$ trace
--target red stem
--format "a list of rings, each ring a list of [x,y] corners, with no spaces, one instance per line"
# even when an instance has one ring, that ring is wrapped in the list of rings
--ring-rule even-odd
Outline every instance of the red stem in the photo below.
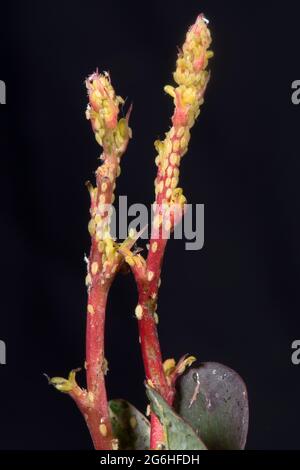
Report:
[[[87,413],[86,421],[89,428],[95,449],[112,449],[112,439],[113,439],[109,415],[107,396],[104,377],[105,371],[104,342],[105,320],[105,315],[106,305],[109,288],[107,285],[102,286],[100,282],[95,279],[89,291],[87,318],[86,341],[86,370],[88,394],[88,398],[92,405],[90,413]],[[96,257],[91,255],[92,260]],[[92,246],[92,252],[94,251]]]
[[[167,239],[152,237],[150,244],[149,253],[146,265],[146,271],[140,269],[133,265],[132,268],[137,283],[139,295],[138,306],[142,307],[142,315],[138,322],[140,341],[146,379],[166,400],[171,406],[174,398],[174,388],[168,381],[164,371],[162,357],[158,335],[156,321],[156,304],[160,280],[161,266],[167,241]],[[164,434],[163,429],[157,417],[151,412],[151,424],[150,449],[160,449],[164,444]],[[155,252],[151,249],[154,243],[156,248]],[[148,274],[153,272],[153,278],[151,278],[152,274]]]

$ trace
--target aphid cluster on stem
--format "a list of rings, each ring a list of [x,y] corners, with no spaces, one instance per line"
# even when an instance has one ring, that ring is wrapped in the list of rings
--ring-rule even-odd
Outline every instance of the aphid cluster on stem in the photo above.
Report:
[[[208,61],[214,54],[209,49],[211,38],[205,17],[201,14],[189,30],[176,62],[176,69],[173,76],[177,86],[166,85],[164,89],[174,100],[174,110],[171,127],[163,139],[155,141],[157,173],[154,183],[155,189],[154,216],[147,258],[133,248],[140,234],[130,231],[128,239],[120,243],[111,236],[110,229],[111,206],[114,202],[116,181],[121,172],[121,160],[132,134],[129,124],[130,108],[125,118],[119,118],[119,110],[124,101],[114,90],[108,72],[99,75],[98,71],[89,76],[86,82],[89,103],[86,112],[86,117],[91,123],[96,140],[103,150],[100,158],[102,163],[96,170],[96,187],[88,182],[87,187],[90,194],[90,219],[88,227],[91,238],[91,248],[87,266],[86,284],[88,291],[86,345],[86,389],[79,387],[75,379],[76,370],[71,372],[68,379],[55,377],[49,381],[59,390],[68,393],[77,404],[87,423],[96,449],[118,449],[118,440],[114,435],[110,417],[104,378],[108,368],[104,353],[104,334],[106,303],[110,287],[121,266],[125,263],[130,267],[136,281],[138,293],[138,303],[135,309],[135,316],[138,322],[139,338],[148,386],[153,387],[170,406],[174,401],[176,378],[196,359],[192,356],[184,357],[177,364],[173,358],[163,362],[157,330],[159,318],[157,311],[158,292],[161,282],[161,267],[169,233],[183,217],[186,200],[182,188],[178,187],[180,162],[187,151],[193,125],[199,114],[209,77],[207,69]],[[165,448],[165,436],[160,422],[155,413],[151,412],[151,433],[150,444],[152,449]],[[132,430],[137,426],[136,420],[133,415],[129,420]]]

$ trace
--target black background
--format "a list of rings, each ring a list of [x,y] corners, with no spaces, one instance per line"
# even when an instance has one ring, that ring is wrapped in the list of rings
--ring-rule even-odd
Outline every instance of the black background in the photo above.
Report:
[[[181,45],[187,28],[202,10],[210,20],[215,57],[211,62],[212,76],[201,115],[193,131],[190,149],[182,164],[181,182],[190,203],[205,203],[205,247],[200,251],[185,251],[183,241],[170,241],[166,255],[159,304],[160,323],[159,330],[164,357],[179,357],[189,351],[200,359],[222,362],[238,371],[247,384],[250,403],[250,425],[247,449],[280,449],[299,448],[300,368],[291,364],[291,342],[300,336],[299,314],[300,168],[298,150],[298,126],[300,109],[291,102],[291,82],[300,78],[299,53],[299,6],[290,0],[277,9],[273,2],[193,1],[109,2],[90,1],[16,1],[1,7],[0,46],[0,78],[7,84],[7,104],[0,107],[1,203],[1,268],[0,337],[7,344],[7,365],[0,367],[0,449],[90,449],[91,443],[85,424],[72,401],[49,387],[43,373],[66,376],[69,370],[83,364],[86,297],[84,253],[89,251],[88,220],[89,199],[84,184],[96,168],[99,149],[84,113],[87,99],[83,79],[97,68],[110,71],[116,91],[134,105],[131,123],[134,137],[122,162],[122,174],[118,181],[118,195],[126,194],[130,203],[139,202],[152,203],[155,171],[153,141],[167,131],[172,110],[171,99],[164,94],[163,85],[170,83],[176,57],[176,47]],[[106,342],[110,370],[107,382],[110,397],[125,397],[143,411],[146,406],[136,324],[133,313],[136,301],[136,290],[131,277],[120,276],[114,284],[109,301]]]

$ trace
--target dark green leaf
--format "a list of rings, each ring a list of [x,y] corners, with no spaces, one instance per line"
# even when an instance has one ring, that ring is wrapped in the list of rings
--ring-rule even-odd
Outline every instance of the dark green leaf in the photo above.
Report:
[[[231,369],[218,363],[210,362],[201,364],[199,368],[192,368],[185,374],[178,379],[177,385],[178,395],[175,407],[181,417],[183,417],[194,429],[206,445],[208,449],[214,450],[231,449],[243,449],[245,446],[248,429],[249,414],[247,392],[245,384],[237,373]]]
[[[132,405],[126,401],[121,399],[109,401],[110,414],[113,430],[114,437],[118,439],[119,443],[119,450],[145,450],[149,449],[150,443],[150,424],[147,418]]]
[[[206,450],[206,447],[196,434],[190,425],[174,412],[174,411],[161,396],[159,393],[152,388],[147,386],[147,394],[151,404],[151,408],[155,414],[156,414],[164,428],[165,433],[167,440],[167,450]]]

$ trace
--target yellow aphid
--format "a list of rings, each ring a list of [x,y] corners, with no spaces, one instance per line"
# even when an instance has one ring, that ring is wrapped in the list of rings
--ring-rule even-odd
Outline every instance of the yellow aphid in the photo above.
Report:
[[[121,168],[122,167],[118,166],[117,171],[117,177],[119,177],[121,173]]]
[[[154,217],[153,224],[154,228],[157,229],[159,228],[160,224],[160,217],[161,216],[157,215]]]
[[[86,279],[85,277],[85,282],[86,286],[89,286],[91,284],[92,280],[90,274],[87,274]]]
[[[94,219],[92,218],[89,222],[88,226],[88,230],[91,236],[93,236],[95,233],[95,228],[96,228]]]
[[[196,92],[195,87],[187,87],[182,95],[182,99],[184,104],[189,104],[189,105],[193,104],[196,100]]]
[[[165,186],[168,187],[170,186],[171,181],[170,177],[168,177],[165,182]]]
[[[155,162],[156,166],[158,166],[160,162],[160,156],[159,155],[155,158]]]
[[[164,91],[172,97],[175,98],[176,94],[175,96],[175,91],[174,87],[170,85],[166,85],[164,88]]]
[[[101,147],[103,143],[102,140],[101,135],[100,137],[99,132],[96,132],[95,134],[95,138],[97,142]]]
[[[171,153],[172,149],[172,143],[170,139],[166,139],[164,142],[165,155],[166,154],[167,154]]]
[[[189,76],[183,72],[180,68],[177,68],[173,75],[173,77],[175,81],[178,85],[182,85],[189,86],[190,82],[193,81],[193,77],[194,73]]]
[[[94,128],[97,132],[100,128],[100,122],[98,118],[96,118],[96,120],[95,118],[93,122],[94,124]]]
[[[185,131],[185,128],[184,127],[180,127],[177,132],[176,134],[178,138],[181,138],[183,135]]]
[[[175,133],[175,129],[173,126],[168,133],[168,134],[165,135],[169,137],[169,138],[173,138],[173,137]]]
[[[174,177],[173,176],[171,183],[171,187],[172,189],[176,188],[176,187],[178,183],[178,178]]]
[[[162,169],[164,173],[167,169],[168,167],[168,162],[167,158],[165,158],[162,164]]]
[[[182,188],[177,188],[173,190],[172,198],[175,200],[176,199],[180,196],[181,196],[183,192]]]
[[[93,305],[89,304],[88,303],[87,311],[88,309],[88,314],[89,312],[92,316],[95,312],[94,311],[94,309]]]
[[[125,118],[121,118],[118,123],[118,130],[121,137],[122,139],[127,138],[127,137],[129,133],[130,135],[128,126],[127,121]],[[124,102],[123,98],[119,97],[117,97],[121,103]],[[121,100],[123,101],[120,101]]]
[[[138,320],[141,320],[143,316],[143,309],[141,305],[139,303],[135,309],[135,315]]]
[[[100,214],[96,214],[95,216],[95,220],[94,218],[96,224],[99,224],[101,222],[102,218]]]
[[[134,228],[130,228],[129,233],[129,238],[134,239],[136,235],[136,230]]]
[[[173,172],[173,176],[177,178],[179,177],[179,170],[176,166],[176,168],[174,168]]]
[[[102,183],[101,187],[101,191],[104,192],[106,191],[108,186],[107,187],[107,183],[103,182],[105,183]]]
[[[153,279],[154,275],[154,272],[152,271],[148,271],[147,278],[149,282]]]
[[[177,155],[176,153],[172,153],[170,157],[170,163],[174,166],[176,165],[177,161]]]
[[[157,313],[155,312],[153,316],[154,318],[155,324],[158,324],[159,322],[159,318]]]
[[[158,140],[157,139],[154,143],[155,148],[158,153],[161,154],[163,153],[164,149],[164,143],[162,141]]]
[[[187,133],[181,138],[180,143],[180,148],[183,150],[187,147],[190,137],[188,133]]]
[[[151,248],[151,250],[154,254],[157,250],[158,245],[156,241],[152,243]]]
[[[166,197],[169,199],[171,197],[172,193],[172,189],[170,188],[168,188],[166,192]],[[173,178],[172,179],[173,181]]]
[[[110,238],[106,238],[105,241],[105,253],[107,257],[110,257],[114,250],[114,244],[112,239]]]
[[[170,165],[167,170],[167,176],[170,177],[171,177],[173,172],[173,169]]]
[[[178,152],[180,144],[180,141],[176,139],[176,140],[173,141],[173,143],[172,147],[174,152]]]
[[[91,271],[93,275],[96,275],[98,271],[98,264],[97,262],[93,262],[91,266]]]
[[[94,401],[94,396],[93,392],[89,391],[88,394],[88,399],[92,404]]]
[[[160,193],[163,192],[164,186],[164,181],[163,180],[161,181],[160,182],[158,186],[158,190]]]
[[[108,433],[107,428],[107,426],[103,423],[102,422],[99,426],[99,430],[101,435],[104,437],[106,437]]]

